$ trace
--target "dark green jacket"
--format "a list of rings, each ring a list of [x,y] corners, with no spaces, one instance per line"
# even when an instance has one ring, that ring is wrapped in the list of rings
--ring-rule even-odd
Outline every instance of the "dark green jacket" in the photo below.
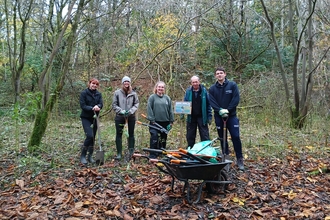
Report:
[[[212,109],[210,104],[209,99],[208,93],[206,89],[203,85],[200,85],[201,93],[202,109],[202,113],[203,123],[204,125],[208,124],[209,121],[212,120]],[[192,102],[193,89],[191,85],[186,91],[184,99],[184,101],[188,101]],[[187,118],[187,122],[191,123],[191,115],[188,115]],[[194,108],[194,106],[191,107]]]

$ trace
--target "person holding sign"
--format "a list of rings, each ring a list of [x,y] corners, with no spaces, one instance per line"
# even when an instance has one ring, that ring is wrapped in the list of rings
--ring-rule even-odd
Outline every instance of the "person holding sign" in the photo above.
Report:
[[[161,81],[156,83],[154,90],[154,94],[150,95],[148,99],[147,110],[147,118],[150,122],[149,133],[150,131],[150,149],[157,149],[166,148],[166,144],[167,136],[168,132],[163,132],[162,129],[158,129],[153,125],[161,126],[168,131],[172,130],[172,126],[174,121],[174,116],[171,98],[165,94],[165,83]],[[151,151],[150,158],[155,158],[159,155]]]
[[[197,132],[197,128],[198,128],[201,141],[205,141],[210,139],[209,136],[209,130],[208,126],[212,120],[212,109],[209,100],[207,89],[201,84],[200,85],[200,80],[198,76],[191,76],[191,86],[187,89],[184,97],[184,101],[188,101],[191,102],[191,114],[187,114],[186,127],[186,139],[189,147],[194,147]],[[184,113],[179,116],[183,119],[184,117]]]

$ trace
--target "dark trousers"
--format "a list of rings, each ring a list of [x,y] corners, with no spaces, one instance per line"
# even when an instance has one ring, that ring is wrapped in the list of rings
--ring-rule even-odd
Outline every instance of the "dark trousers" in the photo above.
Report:
[[[202,117],[199,117],[192,119],[191,122],[187,122],[186,125],[186,138],[188,145],[188,146],[192,147],[194,146],[197,132],[197,128],[198,128],[201,141],[205,141],[210,139],[209,136],[209,131],[208,124],[203,125],[203,119]]]
[[[92,118],[81,118],[82,124],[86,137],[84,142],[84,146],[89,147],[94,145],[95,136],[97,131],[97,123],[96,119]]]
[[[223,119],[219,116],[215,116],[215,121],[217,129],[218,134],[219,138],[220,136],[222,149],[224,149],[224,154],[227,155],[229,154],[228,143],[227,139],[228,135],[227,135],[229,130],[229,134],[230,133],[235,152],[237,160],[243,157],[242,152],[242,145],[240,137],[239,123],[239,119],[235,116],[231,116],[227,119],[226,124],[226,133],[225,146],[223,146],[223,133],[224,123]]]
[[[123,132],[128,132],[128,139],[133,140],[134,140],[134,133],[136,118],[134,115],[127,117],[127,122],[128,130],[124,131],[125,126],[126,122],[126,118],[122,116],[117,115],[115,118],[116,136],[116,143],[120,142],[121,144],[122,142],[122,136]]]
[[[154,128],[149,127],[150,137],[150,148],[153,149],[162,149],[160,148],[166,149],[167,134],[158,130]],[[166,127],[171,123],[167,122],[156,122],[164,128],[166,129]],[[157,157],[158,155],[157,153],[151,152],[150,155],[151,159],[153,157]],[[150,125],[155,126],[157,125],[154,125],[150,123]]]

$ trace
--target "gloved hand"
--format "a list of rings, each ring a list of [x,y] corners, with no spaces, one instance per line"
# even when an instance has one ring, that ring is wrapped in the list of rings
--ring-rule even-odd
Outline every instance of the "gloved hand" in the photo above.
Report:
[[[229,111],[226,109],[222,109],[222,107],[219,111],[219,115],[224,118],[228,117]]]
[[[125,110],[121,110],[119,113],[119,115],[125,115],[126,111]]]
[[[208,125],[211,125],[212,123],[212,119],[209,119],[208,121]]]
[[[172,129],[172,125],[170,123],[169,126],[168,124],[166,128],[168,132],[169,131]]]
[[[126,110],[124,116],[127,117],[131,114],[130,113],[128,109],[127,112]]]
[[[180,120],[184,120],[184,114],[181,114],[180,116]]]

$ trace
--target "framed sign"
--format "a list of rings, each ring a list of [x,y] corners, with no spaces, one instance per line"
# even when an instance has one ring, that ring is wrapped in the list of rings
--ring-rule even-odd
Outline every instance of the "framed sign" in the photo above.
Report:
[[[186,102],[180,101],[182,102],[175,102],[175,104],[174,113],[179,114],[191,114],[191,102]]]

